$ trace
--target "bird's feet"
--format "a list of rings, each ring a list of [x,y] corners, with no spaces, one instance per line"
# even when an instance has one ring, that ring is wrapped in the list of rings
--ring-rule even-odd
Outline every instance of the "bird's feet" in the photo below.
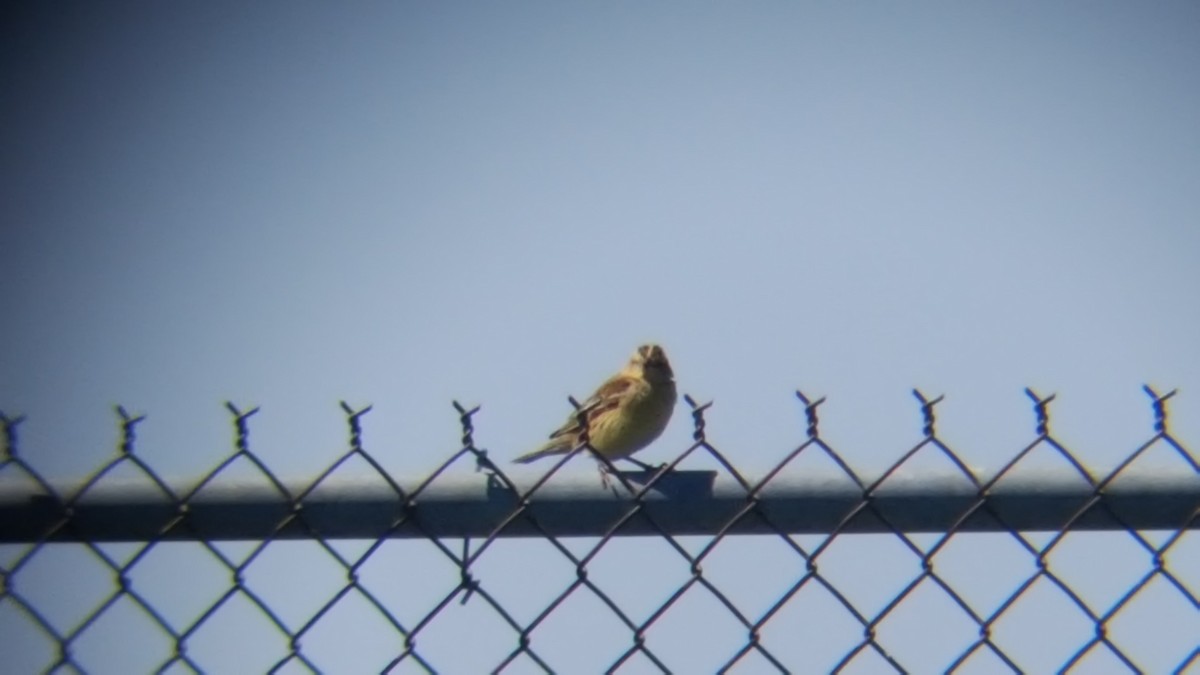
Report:
[[[611,485],[613,471],[609,468],[607,464],[601,461],[597,463],[601,481],[602,487],[605,490],[610,489]]]

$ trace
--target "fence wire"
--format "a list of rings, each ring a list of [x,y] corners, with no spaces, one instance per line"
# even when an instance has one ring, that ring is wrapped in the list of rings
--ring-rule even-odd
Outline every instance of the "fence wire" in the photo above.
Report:
[[[143,418],[119,407],[119,452],[80,484],[66,487],[41,474],[18,446],[22,417],[0,414],[4,436],[0,467],[0,626],[6,671],[17,672],[305,672],[474,672],[486,650],[492,672],[1041,672],[1200,672],[1200,463],[1168,429],[1165,396],[1145,386],[1154,414],[1154,433],[1108,473],[1096,477],[1049,429],[1049,398],[1027,390],[1036,418],[1034,437],[992,476],[982,479],[936,433],[936,399],[919,393],[922,438],[880,475],[866,478],[821,437],[816,401],[797,391],[805,422],[804,440],[760,479],[746,476],[706,438],[705,405],[685,396],[693,423],[693,444],[668,463],[649,471],[624,472],[597,455],[614,498],[605,503],[605,523],[589,537],[563,536],[561,522],[573,515],[538,508],[569,461],[590,451],[585,440],[532,483],[515,480],[474,441],[473,409],[454,403],[462,427],[461,447],[415,484],[393,478],[364,446],[362,423],[370,408],[343,407],[349,430],[348,447],[323,472],[300,486],[281,479],[250,447],[251,410],[227,404],[235,429],[234,452],[185,489],[168,483],[136,450],[136,431]],[[1000,486],[1039,448],[1050,450],[1078,477],[1084,498],[1049,533],[1023,531],[1001,500]],[[921,451],[944,457],[967,486],[952,518],[925,536],[885,505],[889,487]],[[799,534],[774,501],[783,472],[809,454],[822,455],[852,487],[854,498],[820,533]],[[387,488],[390,516],[364,541],[345,510],[341,521],[317,516],[317,496],[352,459],[365,462]],[[250,462],[282,507],[270,513],[269,531],[238,549],[219,533],[259,506],[229,500],[217,518],[202,519],[202,501],[238,462]],[[686,533],[663,513],[704,510],[704,499],[663,497],[663,487],[697,453],[715,460],[721,480],[736,483],[739,502],[701,535]],[[472,464],[492,501],[506,504],[503,515],[473,524],[474,536],[448,537],[432,502],[451,466]],[[1152,490],[1136,498],[1137,517],[1114,500],[1113,486],[1152,447],[1168,448],[1183,488],[1167,500]],[[162,505],[144,536],[113,534],[152,510],[103,487],[116,470],[136,472]],[[1094,548],[1077,580],[1063,550],[1097,524],[1123,553],[1108,561]],[[1138,561],[1118,592],[1096,594],[1094,578],[1121,567],[1116,558]],[[753,577],[775,573],[786,558],[785,580],[768,596],[742,597]],[[1015,644],[1013,622],[1027,623],[1024,635],[1035,642],[1070,622],[1069,640],[1050,647]],[[651,570],[666,559],[677,573],[665,588],[645,589],[660,578]],[[261,567],[285,571],[283,597],[258,573]],[[1000,575],[987,562],[997,551],[1022,561]],[[870,599],[855,583],[878,585],[877,575],[895,583]],[[97,499],[117,509],[106,526],[93,517]],[[458,630],[444,621],[466,606],[475,618]],[[635,552],[619,542],[632,536],[662,545]],[[397,595],[394,585],[418,587],[425,604]],[[286,569],[329,568],[311,577],[288,577]],[[503,551],[517,536],[540,547]],[[180,541],[191,547],[187,556],[169,553]],[[971,560],[965,573],[952,570],[954,560]],[[737,561],[731,582],[723,555]],[[362,650],[329,648],[329,644],[367,645]],[[857,551],[858,576],[845,572]],[[972,534],[984,520],[994,535]],[[981,559],[950,550],[985,550]],[[163,560],[191,560],[175,571]],[[867,521],[876,535],[856,534]],[[1147,513],[1157,528],[1141,527]],[[222,662],[212,651],[234,653]],[[164,596],[162,583],[178,587]]]

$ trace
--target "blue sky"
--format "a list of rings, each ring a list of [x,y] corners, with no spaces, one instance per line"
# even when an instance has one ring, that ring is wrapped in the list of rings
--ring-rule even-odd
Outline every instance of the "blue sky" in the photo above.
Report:
[[[803,438],[795,388],[824,397],[822,429],[855,466],[878,471],[920,438],[912,387],[948,397],[939,409],[942,434],[976,466],[995,470],[1034,436],[1025,386],[1058,394],[1053,429],[1095,467],[1111,466],[1152,433],[1142,382],[1182,390],[1170,405],[1180,438],[1200,439],[1198,257],[1200,250],[1200,9],[1189,3],[1020,3],[644,5],[525,3],[502,5],[368,4],[353,8],[319,4],[67,6],[9,9],[0,41],[0,100],[7,121],[0,170],[4,220],[0,411],[25,414],[20,447],[49,476],[83,475],[114,451],[116,402],[149,416],[139,430],[139,450],[164,475],[190,477],[214,465],[231,447],[225,400],[260,406],[251,445],[284,475],[312,475],[346,445],[338,401],[376,406],[365,421],[367,448],[400,475],[420,475],[456,447],[459,427],[450,400],[482,405],[476,439],[500,459],[537,445],[569,410],[566,395],[585,396],[643,341],[666,346],[683,392],[711,401],[709,437],[741,467],[761,475]],[[691,431],[683,411],[645,458],[660,462],[686,447]]]

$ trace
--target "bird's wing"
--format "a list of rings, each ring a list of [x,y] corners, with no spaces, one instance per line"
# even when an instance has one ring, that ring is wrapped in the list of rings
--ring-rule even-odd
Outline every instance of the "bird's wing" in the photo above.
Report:
[[[586,417],[590,425],[598,416],[619,406],[622,394],[626,393],[638,383],[635,379],[627,376],[619,375],[611,378],[599,387],[594,394],[581,404],[581,410],[585,412]],[[578,411],[571,414],[565,424],[551,434],[549,438],[553,439],[567,434],[579,432]]]

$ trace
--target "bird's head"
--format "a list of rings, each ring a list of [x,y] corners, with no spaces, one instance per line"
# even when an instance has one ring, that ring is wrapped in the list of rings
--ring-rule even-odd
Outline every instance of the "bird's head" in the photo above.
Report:
[[[654,344],[647,344],[639,347],[631,358],[628,368],[650,381],[661,382],[670,381],[673,377],[673,372],[664,351],[661,346]]]

